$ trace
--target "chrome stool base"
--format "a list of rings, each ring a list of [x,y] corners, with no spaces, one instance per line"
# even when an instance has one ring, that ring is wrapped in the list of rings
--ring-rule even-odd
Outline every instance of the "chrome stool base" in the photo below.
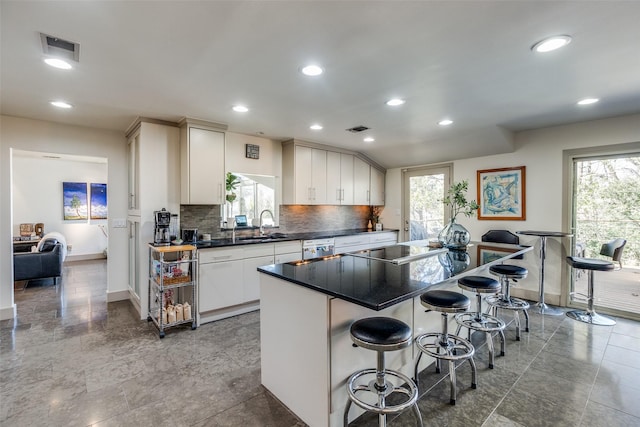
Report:
[[[616,325],[616,321],[608,317],[603,316],[599,314],[594,311],[591,312],[587,311],[574,310],[566,313],[567,316],[575,320],[590,324],[604,326],[612,326]]]
[[[500,356],[505,356],[505,339],[504,330],[506,326],[504,321],[494,316],[483,313],[466,312],[455,315],[455,319],[458,324],[456,335],[459,335],[461,328],[464,327],[468,329],[468,339],[470,340],[471,331],[473,330],[485,333],[490,356],[489,368],[494,369],[494,347],[492,332],[498,332],[501,342],[501,347]]]
[[[344,414],[344,426],[348,426],[348,413],[352,403],[367,411],[377,413],[379,418],[379,426],[386,426],[386,415],[400,413],[411,406],[420,426],[423,426],[422,418],[417,406],[418,392],[418,388],[409,377],[399,372],[386,369],[384,372],[384,386],[379,386],[377,379],[380,373],[375,369],[366,369],[355,373],[350,377],[347,383],[347,390],[349,397]],[[386,405],[386,397],[393,393],[400,393],[407,396],[407,400],[398,404],[390,405]],[[368,403],[356,395],[356,392],[366,392],[372,394],[377,403],[373,404]],[[367,376],[373,376],[373,378],[365,384],[356,385],[357,380]],[[402,385],[396,386],[391,382],[386,379],[390,376],[397,378]]]
[[[418,385],[418,367],[422,354],[425,353],[436,359],[436,371],[438,374],[441,370],[440,364],[442,359],[448,361],[451,388],[450,397],[450,404],[455,406],[457,393],[455,366],[456,361],[465,359],[469,361],[472,371],[472,389],[477,388],[477,372],[475,362],[473,358],[475,351],[474,346],[467,340],[456,335],[447,334],[444,338],[442,333],[425,333],[415,338],[416,345],[420,351],[416,362],[414,375],[416,385]]]
[[[516,340],[520,341],[521,324],[520,323],[519,311],[523,311],[525,318],[525,332],[529,332],[529,315],[527,311],[530,306],[527,301],[517,298],[511,297],[507,298],[503,295],[498,294],[498,295],[487,296],[486,300],[489,305],[489,310],[493,310],[493,315],[497,317],[497,309],[504,309],[514,311],[514,320],[516,327]]]

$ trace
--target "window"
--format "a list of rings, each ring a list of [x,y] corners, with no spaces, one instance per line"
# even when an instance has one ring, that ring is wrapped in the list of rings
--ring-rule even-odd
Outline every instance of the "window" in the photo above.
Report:
[[[237,173],[233,173],[239,177],[240,183],[236,189],[237,197],[232,206],[232,213],[237,214],[246,215],[249,224],[251,224],[253,219],[259,219],[261,212],[266,209],[272,212],[273,218],[266,214],[263,219],[265,224],[270,225],[276,225],[277,211],[276,213],[275,190],[275,186],[276,179],[272,176],[265,176]]]

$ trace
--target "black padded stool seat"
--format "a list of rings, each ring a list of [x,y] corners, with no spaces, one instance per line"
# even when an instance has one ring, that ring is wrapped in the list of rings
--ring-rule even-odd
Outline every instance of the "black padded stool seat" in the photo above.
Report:
[[[353,373],[347,381],[347,388],[348,398],[343,417],[344,426],[348,426],[348,416],[352,402],[366,411],[377,413],[379,420],[378,426],[382,427],[386,425],[386,416],[390,414],[397,414],[407,409],[412,408],[416,417],[418,426],[423,426],[422,418],[417,404],[418,394],[418,388],[412,379],[400,372],[385,368],[385,352],[399,350],[410,346],[413,340],[411,327],[400,320],[388,317],[372,317],[358,320],[353,323],[350,328],[351,339],[357,347],[373,350],[377,352],[377,365],[375,369],[365,369]],[[392,403],[386,401],[386,397],[394,393],[403,395],[404,399],[394,399]],[[355,393],[360,393],[367,397],[362,398]]]
[[[434,332],[424,333],[415,338],[416,346],[420,351],[415,364],[414,377],[417,386],[420,360],[423,353],[436,359],[436,373],[441,372],[441,360],[446,360],[449,366],[450,388],[450,404],[455,405],[457,393],[457,386],[455,362],[461,360],[468,360],[472,370],[472,388],[476,389],[477,377],[476,367],[473,357],[475,349],[469,341],[457,335],[448,333],[448,313],[460,313],[466,311],[470,305],[470,298],[458,292],[442,290],[433,290],[423,293],[420,298],[421,303],[425,308],[435,311],[441,312],[442,320],[442,332]]]
[[[412,341],[412,332],[410,327],[405,323],[397,319],[385,317],[372,317],[359,320],[353,323],[350,328],[352,339],[357,346],[378,351],[390,351],[408,347]]]
[[[512,278],[523,278],[527,276],[528,272],[526,268],[514,265],[498,264],[499,265],[494,265],[490,267],[490,272],[497,275],[506,275]]]
[[[466,276],[458,280],[458,286],[465,290],[482,293],[497,293],[500,289],[500,283],[496,280],[492,278],[481,276]]]
[[[468,331],[468,340],[471,340],[471,330],[485,333],[486,340],[489,351],[489,368],[493,370],[494,364],[494,357],[493,332],[497,332],[501,340],[501,356],[505,356],[505,341],[504,330],[506,326],[505,322],[498,318],[482,312],[482,293],[488,293],[495,294],[499,292],[501,287],[500,283],[496,280],[492,278],[483,276],[467,276],[458,279],[458,286],[462,289],[476,293],[476,311],[457,314],[454,318],[458,324],[456,335],[459,335],[462,327],[466,327]]]
[[[497,264],[489,267],[489,272],[500,277],[501,291],[498,295],[487,296],[486,300],[494,317],[497,317],[498,309],[504,309],[512,311],[516,330],[516,340],[519,341],[521,329],[519,312],[522,311],[525,317],[525,331],[529,333],[529,316],[527,311],[530,306],[528,302],[522,299],[511,297],[510,292],[510,280],[521,279],[527,277],[529,271],[525,268],[520,266],[508,264]]]
[[[420,296],[421,304],[427,308],[438,311],[451,313],[455,312],[466,311],[470,306],[470,299],[464,295],[458,292],[442,290],[434,290],[426,292]]]
[[[613,262],[608,261],[599,259],[587,258],[568,256],[566,262],[574,268],[590,270],[601,271],[609,271],[614,270],[615,266]]]
[[[578,295],[586,299],[587,305],[587,310],[573,310],[566,313],[567,316],[575,320],[591,324],[605,326],[612,326],[616,324],[616,321],[608,317],[596,313],[594,309],[594,271],[611,271],[615,269],[615,263],[608,261],[599,259],[567,256],[566,260],[569,265],[574,268],[588,270],[588,291],[587,295],[574,292],[570,294],[571,296]]]

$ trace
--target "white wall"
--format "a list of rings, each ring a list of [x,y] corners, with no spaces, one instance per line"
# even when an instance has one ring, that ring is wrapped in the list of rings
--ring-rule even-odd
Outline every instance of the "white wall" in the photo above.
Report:
[[[109,220],[109,256],[107,277],[108,283],[108,301],[122,297],[127,298],[128,275],[127,260],[128,236],[126,228],[112,228],[113,218],[127,218],[127,145],[124,132],[102,130],[6,116],[0,116],[0,320],[15,317],[15,308],[13,296],[12,243],[13,226],[12,205],[11,149],[101,157],[106,158],[108,162]]]
[[[13,235],[18,236],[20,223],[44,223],[45,233],[55,231],[64,235],[68,246],[72,247],[67,256],[74,256],[102,254],[103,250],[107,248],[107,238],[97,225],[107,226],[107,220],[63,221],[62,182],[107,183],[107,165],[105,159],[97,158],[92,162],[76,160],[55,159],[18,154],[14,153],[12,166],[13,186]],[[107,197],[110,190],[107,186]]]
[[[521,166],[526,166],[526,221],[478,221],[475,216],[470,218],[462,217],[458,220],[470,231],[472,240],[479,240],[482,234],[491,229],[525,230],[568,231],[562,227],[567,223],[567,214],[563,209],[569,198],[563,191],[563,150],[626,144],[631,148],[640,144],[640,114],[521,132],[515,135],[516,150],[512,153],[454,161],[454,181],[469,180],[469,197],[476,199],[477,180],[476,175],[477,170]],[[566,246],[571,244],[569,239],[563,239],[563,246],[557,239],[549,238],[545,271],[545,294],[548,302],[560,303],[561,286],[566,286],[564,256],[571,252]],[[527,255],[526,261],[529,271],[529,277],[521,282],[519,294],[528,298],[537,295],[539,279],[537,253],[539,247],[537,238],[521,235],[521,244],[537,244],[532,255]],[[401,208],[401,197],[388,197],[382,218],[385,227],[402,229],[399,216],[395,215],[396,210]],[[401,169],[391,169],[386,174],[386,194],[400,193],[402,176]]]

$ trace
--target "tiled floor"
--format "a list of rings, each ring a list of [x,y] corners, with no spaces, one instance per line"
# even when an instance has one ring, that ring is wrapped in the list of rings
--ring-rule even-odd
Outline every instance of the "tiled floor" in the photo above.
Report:
[[[259,341],[259,314],[253,313],[203,325],[193,332],[189,329],[169,330],[165,339],[160,340],[154,328],[145,321],[137,320],[128,302],[105,303],[106,270],[104,261],[82,261],[66,266],[62,284],[17,289],[18,320],[0,322],[0,426],[271,426],[280,427],[305,425],[260,386]],[[511,328],[507,334],[507,355],[497,358],[495,370],[487,370],[486,346],[478,349],[478,389],[469,389],[470,373],[466,364],[458,368],[459,392],[456,407],[448,405],[448,381],[428,368],[421,375],[422,396],[419,405],[426,426],[640,426],[640,323],[621,319],[615,327],[596,327],[573,321],[565,316],[545,317],[531,313],[531,332],[518,343]],[[415,426],[412,414],[408,412],[390,421],[389,426]],[[377,425],[373,419],[362,417],[351,425]]]

